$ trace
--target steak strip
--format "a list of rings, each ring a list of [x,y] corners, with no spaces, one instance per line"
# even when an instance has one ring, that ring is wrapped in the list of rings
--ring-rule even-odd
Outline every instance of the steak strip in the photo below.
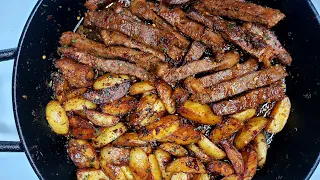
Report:
[[[64,56],[72,58],[77,61],[84,64],[88,65],[93,68],[96,69],[106,72],[108,72],[116,74],[126,74],[134,76],[142,80],[146,80],[153,81],[154,78],[144,69],[134,64],[123,61],[117,60],[109,60],[101,58],[82,52],[80,52],[73,48],[60,48],[59,50],[63,55]]]
[[[206,89],[200,93],[194,94],[191,97],[192,100],[200,102],[203,104],[219,101],[246,91],[254,89],[268,85],[281,79],[287,76],[286,69],[282,66],[272,66],[271,68],[258,71],[248,74],[244,76],[233,79],[216,85]]]
[[[185,64],[189,62],[199,60],[205,51],[206,49],[206,47],[199,42],[198,41],[194,41],[191,45],[184,59],[184,62],[183,63]]]
[[[93,11],[97,10],[99,8],[109,4],[114,1],[112,0],[88,0],[85,2],[85,6],[86,6],[88,10]]]
[[[196,9],[200,7],[206,9],[206,11],[213,15],[226,16],[231,18],[238,19],[245,21],[259,23],[267,25],[270,28],[277,24],[277,23],[285,17],[285,15],[278,10],[276,9],[268,8],[252,3],[238,1],[232,0],[202,0],[197,3],[199,4],[195,5]]]
[[[212,104],[212,108],[213,112],[217,115],[224,115],[233,114],[239,112],[248,108],[256,108],[257,106],[266,102],[277,101],[283,98],[285,94],[285,89],[280,85],[271,85],[271,86],[259,88],[238,97],[231,99]]]

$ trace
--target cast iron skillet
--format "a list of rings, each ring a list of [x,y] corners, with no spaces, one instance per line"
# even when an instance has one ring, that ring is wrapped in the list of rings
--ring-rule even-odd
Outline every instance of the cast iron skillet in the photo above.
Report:
[[[40,179],[75,179],[75,167],[66,153],[66,138],[52,132],[45,119],[45,106],[51,99],[52,92],[48,85],[50,74],[54,69],[52,60],[58,57],[56,50],[59,45],[58,40],[62,32],[73,30],[78,21],[77,16],[83,16],[85,11],[83,4],[85,0],[40,0],[36,5],[29,18],[21,36],[18,48],[14,54],[12,50],[2,55],[3,59],[9,56],[16,55],[13,73],[13,106],[15,118],[21,142],[1,142],[0,151],[24,151],[28,158],[34,170]],[[257,2],[270,7],[279,9],[288,16],[274,28],[280,40],[291,54],[293,58],[293,65],[287,68],[291,75],[287,78],[287,92],[292,102],[292,111],[287,124],[283,131],[276,135],[268,151],[267,161],[265,167],[257,172],[255,179],[309,179],[319,163],[320,141],[320,113],[319,109],[320,95],[320,71],[316,68],[320,66],[320,51],[319,47],[320,37],[320,18],[309,0],[264,0]],[[46,59],[41,59],[44,54]]]

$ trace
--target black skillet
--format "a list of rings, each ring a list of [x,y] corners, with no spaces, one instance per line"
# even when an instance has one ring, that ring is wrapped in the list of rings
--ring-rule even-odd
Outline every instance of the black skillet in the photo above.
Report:
[[[24,29],[17,50],[2,51],[0,57],[2,61],[15,56],[13,75],[13,107],[15,119],[21,142],[0,142],[0,151],[24,151],[28,158],[35,172],[40,179],[75,179],[75,167],[67,156],[65,144],[67,139],[52,132],[45,119],[45,106],[51,99],[52,92],[48,85],[50,78],[50,72],[54,70],[52,60],[59,57],[56,51],[59,45],[58,40],[62,32],[72,30],[78,22],[77,17],[83,17],[85,10],[83,4],[85,0],[40,0],[36,5],[30,16]],[[264,168],[258,171],[255,179],[310,179],[319,162],[320,142],[320,113],[319,107],[320,97],[320,72],[317,68],[320,63],[320,50],[319,46],[320,38],[320,18],[309,0],[264,0],[257,2],[270,7],[279,9],[288,16],[274,28],[280,40],[291,54],[293,58],[293,65],[287,68],[291,75],[287,78],[287,93],[292,101],[292,111],[287,124],[283,131],[276,135],[268,151],[267,163]],[[47,59],[42,59],[44,54]]]

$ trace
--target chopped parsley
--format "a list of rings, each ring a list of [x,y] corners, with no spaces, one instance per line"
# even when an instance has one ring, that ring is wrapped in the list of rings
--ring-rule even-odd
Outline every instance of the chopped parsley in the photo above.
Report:
[[[73,44],[74,43],[77,41],[74,39],[71,40]]]
[[[165,53],[167,52],[167,49],[165,48],[160,49]]]

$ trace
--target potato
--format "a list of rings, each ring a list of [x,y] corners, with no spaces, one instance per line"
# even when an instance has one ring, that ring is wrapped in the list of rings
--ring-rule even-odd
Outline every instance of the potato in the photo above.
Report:
[[[241,152],[242,154],[245,166],[245,168],[243,176],[244,180],[251,180],[254,176],[256,173],[257,168],[258,164],[258,155],[256,151],[254,150],[252,146],[246,146],[246,148]]]
[[[190,120],[194,121],[198,123],[205,124],[214,125],[220,123],[222,120],[222,116],[218,116],[214,114],[213,113],[209,105],[205,104],[205,105],[195,102],[188,100],[180,107],[179,107],[177,112],[182,116]]]
[[[200,139],[200,132],[196,130],[194,126],[188,124],[184,124],[180,126],[179,127],[177,131],[176,131],[172,134],[171,135],[161,139],[159,142],[171,142],[182,145],[185,145],[198,142]]]
[[[172,134],[179,128],[179,117],[175,115],[169,115],[161,118],[160,119],[160,120],[147,125],[145,130],[139,132],[139,138],[144,141],[152,141],[159,140]]]
[[[60,134],[67,134],[69,130],[69,121],[66,112],[62,107],[58,101],[53,100],[49,102],[46,107],[46,118],[50,126],[55,133]]]
[[[138,176],[134,174],[129,166],[122,166],[121,169],[125,176],[127,180],[135,180],[135,177]]]
[[[90,143],[84,140],[76,139],[71,139],[68,144],[68,152],[69,156],[74,163],[78,168],[92,168],[99,169],[99,163],[98,156],[95,150],[90,144]]]
[[[216,175],[228,176],[234,174],[235,172],[232,166],[232,165],[229,164],[225,162],[221,161],[212,161],[208,163],[206,167],[207,171]]]
[[[193,180],[210,180],[210,176],[207,174],[195,174],[192,179]]]
[[[126,176],[125,175],[119,166],[115,166],[107,163],[107,161],[103,159],[101,159],[100,163],[102,171],[111,179],[114,180],[126,180]]]
[[[186,90],[181,87],[176,87],[178,88],[175,88],[173,92],[172,97],[176,102],[178,104],[182,104],[189,98],[189,94]]]
[[[172,175],[172,173],[171,172],[167,172],[166,170],[166,166],[170,161],[171,163],[171,157],[169,153],[161,149],[156,149],[154,153],[158,162],[159,167],[162,175],[162,178],[166,180],[170,180]]]
[[[244,171],[244,163],[243,158],[240,152],[232,145],[226,140],[222,141],[220,143],[225,150],[226,154],[227,154],[228,158],[231,162],[235,171],[238,175],[242,175]]]
[[[198,93],[204,91],[205,89],[199,80],[193,77],[188,77],[184,82],[185,87],[187,88],[190,93]]]
[[[226,157],[226,153],[222,150],[216,145],[203,135],[201,133],[201,138],[198,142],[199,147],[207,154],[217,160],[222,159]]]
[[[130,152],[130,158],[129,165],[130,167],[134,172],[136,174],[142,179],[147,179],[150,171],[149,163],[147,154],[140,148],[138,147],[134,147]]]
[[[69,126],[73,128],[94,128],[93,124],[87,120],[79,116],[73,115],[74,116],[70,116],[69,119]]]
[[[128,165],[129,163],[129,156],[130,150],[128,149],[122,148],[118,148],[110,146],[106,146],[102,148],[100,152],[100,157],[105,160],[107,164],[110,164],[118,166]]]
[[[140,140],[137,133],[133,132],[129,132],[127,133],[126,133],[117,138],[113,143],[114,146],[124,146],[135,147],[146,146],[148,142]]]
[[[249,143],[250,143],[252,139],[254,139],[255,136],[260,133],[261,130],[265,127],[268,122],[268,119],[261,117],[254,117],[246,122],[245,124],[237,133],[234,140],[234,144],[236,148],[241,149]]]
[[[127,127],[121,122],[111,127],[106,127],[102,128],[102,129],[98,136],[92,140],[92,143],[95,148],[99,148],[104,146],[115,140],[120,136],[126,132],[127,131]]]
[[[162,180],[162,176],[161,171],[159,167],[159,165],[155,155],[154,154],[150,154],[148,158],[149,160],[151,175],[151,179],[154,180]]]
[[[172,175],[171,180],[190,180],[191,178],[191,176],[189,174],[181,172],[177,173],[176,173]]]
[[[268,148],[265,135],[263,133],[259,133],[253,140],[253,146],[256,151],[258,155],[258,163],[259,167],[261,167],[265,164],[267,156],[267,152]]]
[[[73,137],[77,139],[88,140],[96,137],[97,136],[96,131],[94,128],[71,128],[71,131],[70,131]]]
[[[143,151],[147,154],[151,154],[153,149],[152,148],[150,144],[146,145],[148,146],[141,147],[139,148],[143,149]]]
[[[71,112],[75,115],[77,115],[83,118],[86,118],[86,114],[85,114],[84,110],[76,110]]]
[[[79,88],[77,89],[73,89],[66,92],[66,99],[70,99],[74,98],[83,94],[87,91],[87,88]]]
[[[78,169],[76,174],[77,176],[77,180],[109,180],[109,179],[104,173],[102,170],[90,169]]]
[[[104,126],[108,127],[116,125],[119,122],[120,118],[115,116],[108,115],[97,111],[91,110],[85,110],[86,115],[89,120],[94,124],[98,126]]]
[[[79,96],[70,99],[64,102],[63,106],[66,112],[67,111],[74,111],[88,109],[96,109],[96,104],[95,104],[81,96]]]
[[[253,117],[256,113],[256,109],[248,109],[244,110],[240,112],[230,115],[229,117],[236,119],[243,122]]]
[[[173,93],[173,91],[171,87],[166,82],[161,79],[158,79],[155,84],[157,91],[158,94],[166,109],[169,114],[174,114],[176,110],[175,106],[175,102],[173,98],[171,97]]]
[[[206,163],[212,160],[212,158],[208,155],[203,152],[203,150],[193,143],[190,144],[186,146],[188,148],[191,153],[192,156],[194,154],[195,157],[201,161],[201,162]]]
[[[169,164],[166,169],[169,172],[176,172],[193,173],[206,173],[205,167],[198,159],[191,157],[181,157],[179,158],[178,158]]]
[[[218,143],[222,140],[230,138],[232,135],[234,133],[240,129],[243,125],[243,122],[242,122],[238,120],[233,118],[229,118],[224,121],[220,123],[214,128],[210,134],[210,138],[213,142],[214,143]]]
[[[51,79],[53,80],[49,83],[49,87],[52,87],[54,92],[54,97],[61,103],[63,103],[66,99],[65,93],[68,89],[69,88],[69,84],[65,78],[64,79],[63,75],[57,72],[55,72],[51,74]]]
[[[127,114],[136,108],[138,102],[135,97],[129,96],[125,96],[127,97],[124,97],[111,103],[105,104],[100,106],[101,109],[103,113],[109,114],[115,116],[122,116]]]
[[[94,90],[99,90],[107,88],[114,86],[115,86],[131,79],[130,78],[128,75],[122,75],[106,74],[102,76],[101,76],[94,82],[93,87]]]
[[[243,180],[243,178],[242,177],[235,174],[228,176],[221,179],[222,180]]]
[[[188,154],[187,150],[185,149],[180,145],[173,143],[163,143],[158,147],[166,151],[175,156],[179,157],[183,156],[187,156]]]
[[[266,126],[266,130],[268,133],[272,133],[275,134],[281,131],[284,127],[286,123],[290,113],[291,105],[290,99],[286,96],[283,99],[277,102],[271,112],[270,116],[270,120],[271,120]]]
[[[133,86],[130,87],[129,94],[131,95],[135,95],[142,94],[146,92],[151,91],[156,89],[154,85],[154,84],[149,81],[140,81],[142,82],[137,82],[131,85]]]

